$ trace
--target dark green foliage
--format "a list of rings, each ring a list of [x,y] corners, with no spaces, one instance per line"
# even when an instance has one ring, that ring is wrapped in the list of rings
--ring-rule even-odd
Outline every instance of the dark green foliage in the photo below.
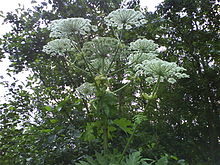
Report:
[[[190,79],[186,81],[182,80],[170,89],[164,89],[161,93],[162,98],[161,102],[160,117],[161,126],[167,130],[164,135],[160,135],[163,146],[167,144],[167,148],[172,149],[174,153],[177,147],[178,149],[177,155],[183,156],[194,164],[201,162],[208,164],[219,164],[219,131],[220,118],[219,117],[219,87],[220,82],[219,75],[220,70],[219,63],[219,29],[220,25],[219,20],[219,6],[215,1],[201,0],[196,1],[186,0],[182,1],[182,0],[175,1],[171,0],[165,0],[159,7],[157,13],[163,17],[163,23],[161,24],[166,30],[160,35],[169,37],[165,40],[163,39],[164,45],[169,46],[165,58],[175,61],[177,59],[184,65],[190,75]],[[158,130],[161,130],[159,125]]]

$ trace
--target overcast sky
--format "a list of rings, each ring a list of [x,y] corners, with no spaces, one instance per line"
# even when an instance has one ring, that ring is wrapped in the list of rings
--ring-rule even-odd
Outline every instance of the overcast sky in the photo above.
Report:
[[[26,8],[31,7],[31,1],[33,0],[1,0],[0,5],[0,11],[3,11],[4,14],[11,11],[15,11],[13,10],[19,7],[18,4],[19,3]],[[10,63],[8,59],[5,59],[0,62],[0,76],[3,76],[5,81],[12,81],[8,75],[7,77],[6,70]],[[140,0],[141,6],[147,6],[149,12],[150,11],[154,11],[156,6],[164,0]],[[2,25],[3,19],[4,18],[0,18],[0,36],[1,36],[7,32],[10,31],[10,26],[8,23],[8,25],[6,24]],[[29,72],[23,72],[16,76],[17,77],[19,77],[19,80],[24,82],[28,73]],[[1,84],[0,87],[0,104],[2,100],[6,90],[4,88]],[[45,0],[34,0],[38,2],[42,2]],[[1,83],[1,78],[0,81]]]

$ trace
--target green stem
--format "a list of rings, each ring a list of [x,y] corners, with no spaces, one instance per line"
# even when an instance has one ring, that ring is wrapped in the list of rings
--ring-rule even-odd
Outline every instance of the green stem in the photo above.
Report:
[[[100,96],[99,94],[98,98],[98,102],[99,100],[98,106],[99,104],[98,109],[98,110],[101,115],[100,119],[102,124],[101,128],[103,131],[103,136],[102,134],[103,140],[103,146],[104,154],[107,154],[108,152],[108,117],[105,113],[104,107],[103,104],[103,99],[104,93],[102,93],[106,91],[104,91],[99,89]]]
[[[123,160],[125,153],[127,150],[133,138],[136,131],[138,125],[141,125],[139,124],[135,124],[133,130],[133,131],[128,140],[122,153],[121,158],[119,162],[119,163]],[[156,84],[153,90],[152,95],[155,95],[157,93],[159,86],[160,81],[160,77],[159,76]],[[147,107],[145,109],[149,106],[149,102],[151,101],[148,101]]]
[[[153,90],[152,95],[155,95],[157,93],[159,86],[161,77],[159,76],[156,84]]]
[[[118,38],[116,34],[116,36],[119,41],[117,45],[117,48],[115,52],[112,60],[107,70],[106,74],[108,74],[109,73],[114,62],[116,58],[116,57],[118,54],[119,49],[122,42],[123,30],[124,29],[120,30],[120,33]],[[116,33],[113,28],[114,34]]]
[[[103,141],[104,154],[107,154],[108,152],[108,126],[107,121],[103,121],[105,122],[103,130],[103,135],[104,143]],[[103,119],[106,120],[108,119]]]
[[[87,66],[88,69],[91,76],[92,77],[96,77],[94,76],[89,64],[83,54],[82,52],[82,56],[84,61]]]
[[[131,82],[128,82],[128,83],[118,89],[112,92],[116,93],[128,86]]]
[[[129,67],[136,63],[140,58],[142,54],[140,54],[140,55],[136,60],[129,64],[124,67],[121,68],[117,70],[107,74],[107,75],[111,76],[109,75],[114,75],[116,73]]]
[[[156,95],[159,88],[160,80],[160,76],[159,76],[156,84],[155,85],[151,95],[154,96]],[[144,109],[144,113],[146,116],[146,110],[150,105],[151,100],[148,100],[147,104]]]
[[[101,74],[105,74],[104,73],[105,68],[104,70],[105,67],[105,62],[103,56],[101,59]]]
[[[92,70],[93,69],[95,69],[86,59],[84,55],[84,54],[83,50],[79,48],[75,45],[75,47],[78,52],[82,54],[82,57],[85,62],[86,65],[88,69],[91,76],[93,77]],[[90,69],[90,67],[91,67],[91,68]]]
[[[128,140],[122,153],[119,163],[121,163],[122,159],[123,160],[125,153],[127,150],[133,138],[136,131],[138,125],[136,124],[135,123],[133,130],[133,131]]]
[[[90,73],[83,69],[82,69],[75,65],[72,66],[79,70],[87,74],[91,74]]]

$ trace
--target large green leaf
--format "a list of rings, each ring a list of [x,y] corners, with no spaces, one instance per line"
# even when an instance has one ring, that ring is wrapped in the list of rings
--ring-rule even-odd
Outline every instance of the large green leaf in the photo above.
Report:
[[[130,121],[125,118],[120,118],[122,119],[117,119],[112,122],[117,125],[119,127],[125,132],[131,134],[132,134],[132,128],[133,124],[130,122],[132,121]]]
[[[154,165],[167,165],[168,164],[168,160],[166,156],[165,156],[161,158],[156,162],[156,164]]]

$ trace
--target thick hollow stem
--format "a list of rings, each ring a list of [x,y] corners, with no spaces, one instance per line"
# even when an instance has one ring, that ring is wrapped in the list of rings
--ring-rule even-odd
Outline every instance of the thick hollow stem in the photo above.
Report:
[[[106,122],[103,129],[103,139],[104,141],[103,142],[104,154],[107,154],[108,152],[108,126]]]
[[[99,112],[102,117],[99,119],[101,119],[101,123],[104,125],[100,127],[102,128],[100,129],[103,129],[103,136],[102,134],[103,140],[103,146],[104,154],[107,154],[108,152],[108,117],[105,113],[105,109],[104,109],[102,97],[103,97],[103,93],[101,92],[104,92],[99,89],[99,92],[102,93],[100,98],[99,99],[100,104],[99,105]]]
[[[136,124],[135,123],[133,130],[133,131],[128,140],[122,153],[119,163],[123,160],[125,153],[127,150],[129,146],[132,141],[133,138],[136,131],[136,129],[138,125]]]
[[[131,143],[137,128],[139,124],[136,123],[134,126],[133,131],[128,140],[122,153],[121,158],[119,163],[123,160],[125,153],[127,150],[130,144]],[[157,82],[153,90],[152,95],[156,95],[157,92],[159,87],[160,81],[160,77],[159,77]],[[149,101],[147,106],[148,108],[149,105]]]

